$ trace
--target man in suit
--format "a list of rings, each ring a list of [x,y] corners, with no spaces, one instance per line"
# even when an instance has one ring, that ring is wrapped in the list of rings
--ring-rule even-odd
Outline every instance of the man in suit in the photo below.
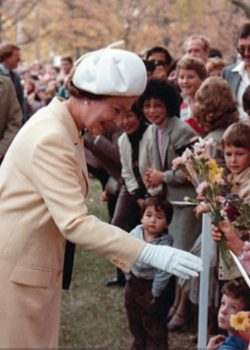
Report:
[[[18,101],[23,112],[24,112],[25,106],[24,96],[23,89],[19,76],[15,73],[15,69],[17,68],[19,63],[21,60],[20,52],[20,48],[16,45],[11,43],[5,42],[4,42],[0,44],[0,74],[10,77],[14,85]]]
[[[6,152],[17,132],[22,124],[22,114],[20,106],[17,99],[14,87],[10,79],[7,77],[0,75],[0,165],[2,161]]]
[[[240,59],[234,64],[224,68],[222,72],[222,78],[226,80],[229,84],[237,100],[238,104],[239,115],[242,120],[247,120],[247,115],[244,111],[242,105],[242,97],[246,88],[250,85],[250,22],[246,22],[240,29],[238,36],[237,45],[237,49]]]
[[[63,260],[66,239],[108,259],[118,267],[128,271],[135,261],[146,263],[179,276],[196,275],[201,269],[200,259],[180,250],[165,246],[155,246],[136,239],[117,227],[102,222],[92,215],[88,215],[85,199],[88,191],[88,177],[81,130],[87,128],[92,136],[96,136],[113,126],[114,121],[120,118],[125,112],[129,111],[137,96],[143,92],[147,79],[144,64],[138,56],[128,51],[106,48],[81,57],[69,85],[70,97],[67,101],[54,98],[47,107],[40,110],[26,122],[13,141],[6,155],[0,170],[0,211],[1,221],[0,244],[0,321],[1,327],[0,348],[58,348]]]

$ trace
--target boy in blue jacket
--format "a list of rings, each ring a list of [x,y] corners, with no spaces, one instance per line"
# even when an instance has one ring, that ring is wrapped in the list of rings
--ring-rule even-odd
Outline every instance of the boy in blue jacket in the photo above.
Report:
[[[219,328],[227,332],[228,336],[220,335],[215,336],[210,339],[207,346],[206,350],[247,350],[247,344],[245,340],[231,327],[230,322],[230,317],[240,311],[250,310],[250,290],[243,278],[238,278],[227,282],[226,282],[222,288],[222,296],[221,303],[218,314],[218,322]]]

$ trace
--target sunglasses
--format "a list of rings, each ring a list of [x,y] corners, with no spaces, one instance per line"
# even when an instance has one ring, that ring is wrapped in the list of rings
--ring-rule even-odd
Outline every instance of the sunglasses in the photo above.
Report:
[[[249,53],[250,55],[250,46],[239,46],[237,49],[237,50],[240,55],[244,55],[245,53]]]
[[[166,62],[161,60],[145,60],[144,63],[146,67],[147,71],[151,71],[151,72],[155,70],[157,66],[165,66],[166,64]]]

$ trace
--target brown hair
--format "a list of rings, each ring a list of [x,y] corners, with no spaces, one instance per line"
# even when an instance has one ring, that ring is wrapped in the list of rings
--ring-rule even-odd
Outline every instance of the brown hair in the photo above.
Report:
[[[209,132],[218,128],[222,127],[226,127],[233,123],[238,121],[237,103],[232,93],[231,89],[229,85],[226,81],[219,77],[209,77],[203,82],[197,91],[195,95],[195,99],[193,111],[193,117],[197,120],[201,127],[205,132]]]
[[[250,125],[247,124],[242,122],[237,122],[239,123],[234,123],[227,128],[222,138],[222,144],[223,148],[227,145],[232,145],[236,147],[240,147],[248,149],[250,152]]]
[[[216,57],[212,58],[209,58],[206,64],[206,69],[209,76],[213,70],[218,69],[222,70],[225,66],[225,64],[222,58]]]
[[[249,310],[250,308],[250,290],[243,278],[236,278],[225,283],[222,288],[222,294],[224,294],[233,298],[242,300],[244,304],[244,310]]]
[[[177,69],[178,71],[181,69],[191,70],[195,71],[201,80],[202,80],[206,79],[207,75],[206,67],[203,61],[199,58],[185,55],[178,61],[177,65]]]
[[[147,207],[152,206],[154,207],[156,211],[162,210],[164,213],[165,214],[167,223],[170,224],[172,220],[173,212],[173,206],[165,199],[162,196],[158,195],[154,195],[156,196],[149,197],[145,199],[143,207],[141,213],[141,215],[142,217]]]
[[[248,37],[249,35],[250,37],[250,22],[246,22],[246,23],[242,25],[239,31],[238,35],[238,39],[242,39],[242,38],[244,39]]]
[[[21,49],[16,45],[11,43],[5,42],[0,44],[0,62],[4,62],[7,59],[12,56],[13,52],[17,50],[19,51]]]

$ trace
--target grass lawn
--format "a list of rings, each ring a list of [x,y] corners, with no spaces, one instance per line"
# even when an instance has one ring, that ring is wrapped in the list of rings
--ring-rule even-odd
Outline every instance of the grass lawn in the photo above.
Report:
[[[95,350],[129,350],[132,338],[128,330],[126,316],[123,304],[124,293],[124,289],[120,287],[107,288],[103,284],[104,280],[114,276],[115,272],[115,267],[110,263],[102,258],[82,250],[78,247],[76,251],[73,279],[70,291],[63,291],[62,310],[60,340],[60,348],[78,349]],[[106,205],[99,200],[101,188],[98,181],[90,180],[90,190],[87,200],[89,212],[94,214],[107,222],[107,216]],[[170,334],[170,345],[169,349],[178,350],[182,350],[187,349],[191,350],[196,348],[190,339],[190,332]]]

